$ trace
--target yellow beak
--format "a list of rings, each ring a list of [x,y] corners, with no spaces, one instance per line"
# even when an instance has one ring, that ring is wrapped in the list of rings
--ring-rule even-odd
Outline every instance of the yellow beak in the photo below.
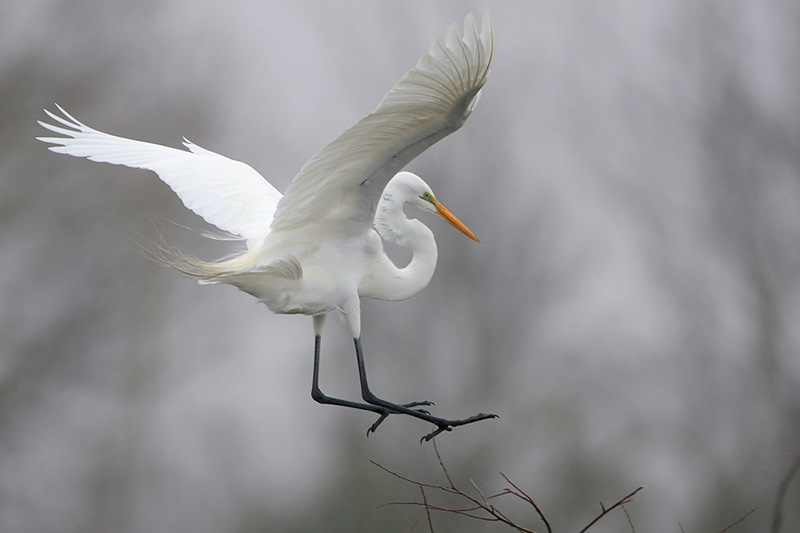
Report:
[[[473,232],[467,227],[454,215],[439,202],[435,200],[434,204],[438,214],[454,227],[470,238],[479,243],[480,242]]]

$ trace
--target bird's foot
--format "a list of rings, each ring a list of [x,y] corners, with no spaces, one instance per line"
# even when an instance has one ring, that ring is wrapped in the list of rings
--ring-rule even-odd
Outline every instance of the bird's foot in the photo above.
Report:
[[[384,407],[385,411],[381,413],[378,419],[367,429],[367,436],[376,430],[390,414],[405,414],[414,416],[430,422],[436,425],[436,429],[420,438],[420,443],[424,442],[428,442],[438,435],[446,431],[452,431],[454,427],[466,425],[475,422],[488,419],[499,418],[497,414],[489,414],[481,413],[467,418],[452,420],[444,419],[433,416],[426,410],[422,409],[414,409],[413,411],[409,408],[424,405],[434,405],[430,402],[411,402],[413,403],[396,406],[404,410],[396,410],[388,406]]]
[[[495,418],[499,418],[499,416],[495,414],[489,414],[479,413],[479,414],[465,419],[455,420],[446,420],[434,421],[437,427],[437,429],[430,433],[425,435],[420,439],[420,443],[430,441],[435,437],[445,431],[451,431],[455,427],[468,424],[482,420]]]
[[[380,424],[392,413],[388,411],[379,416],[375,423],[372,424],[367,430],[367,437],[369,437],[370,433],[371,433],[375,432]]]
[[[418,401],[412,402],[405,404],[401,404],[401,407],[412,408],[410,407],[423,406],[433,406],[436,404],[433,402],[429,401],[425,400],[427,401]]]
[[[391,414],[408,414],[401,411],[394,411],[387,408],[371,426],[367,429],[367,437],[371,433],[375,432],[379,425]],[[421,406],[431,406],[435,405],[434,402],[424,400],[426,401],[417,401],[404,404],[400,404],[400,407],[408,409]],[[425,409],[415,409],[414,411],[421,413],[425,415],[430,415],[429,411]]]

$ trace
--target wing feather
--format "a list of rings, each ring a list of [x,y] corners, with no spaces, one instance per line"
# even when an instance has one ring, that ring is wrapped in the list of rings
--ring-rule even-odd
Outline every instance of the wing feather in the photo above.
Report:
[[[389,180],[411,160],[439,140],[460,128],[472,111],[488,78],[494,52],[494,31],[490,15],[486,13],[479,33],[472,13],[467,16],[462,37],[456,24],[450,25],[443,42],[440,38],[418,62],[382,99],[376,109],[319,151],[302,167],[278,204],[272,224],[273,229],[290,228],[327,218],[348,218],[370,227],[379,197]]]
[[[62,137],[38,137],[40,141],[52,144],[50,150],[92,160],[154,171],[180,198],[185,206],[218,228],[246,239],[255,239],[268,235],[274,212],[281,195],[272,185],[250,166],[205,149],[185,139],[183,143],[187,151],[110,135],[85,125],[57,106],[63,117],[46,110],[47,115],[60,126],[39,121],[40,125]]]

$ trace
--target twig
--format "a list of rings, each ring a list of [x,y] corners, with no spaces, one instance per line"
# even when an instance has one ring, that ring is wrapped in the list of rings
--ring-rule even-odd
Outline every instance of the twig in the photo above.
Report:
[[[403,476],[395,472],[372,460],[369,462],[374,465],[388,473],[400,479],[416,486],[430,488],[440,490],[451,493],[455,493],[452,488],[444,487],[439,485],[435,485],[417,481]]]
[[[636,533],[634,524],[633,523],[631,517],[624,504],[620,506],[624,513],[629,524],[631,528],[631,533]]]
[[[791,467],[779,485],[778,491],[776,497],[771,528],[771,533],[779,533],[783,520],[783,505],[786,494],[791,483],[794,477],[800,468],[800,455],[798,455]]]
[[[532,506],[544,524],[548,533],[552,533],[551,525],[533,498],[501,472],[500,474],[510,486],[495,494],[487,496],[476,482],[470,478],[469,482],[477,497],[457,487],[449,472],[434,440],[433,445],[437,460],[446,480],[446,485],[439,485],[417,481],[401,475],[374,461],[369,462],[398,479],[416,486],[420,489],[422,501],[392,502],[384,505],[398,505],[417,506],[422,508],[411,528],[412,532],[422,519],[423,513],[427,516],[428,526],[433,533],[432,516],[431,510],[460,515],[469,518],[486,522],[500,522],[521,533],[536,533],[532,530],[514,522],[491,502],[502,496],[510,495],[522,500]],[[606,515],[618,507],[622,507],[632,532],[637,533],[630,515],[625,507],[643,487],[639,487],[608,508],[601,503],[601,513],[579,533],[584,533]],[[467,501],[468,505],[460,507],[449,507],[436,505],[428,501],[428,494],[424,489],[428,489],[457,496]]]
[[[432,531],[432,522],[430,511],[436,511],[447,512],[478,520],[490,522],[501,522],[515,529],[521,533],[534,533],[534,531],[517,524],[510,519],[501,511],[491,504],[490,500],[506,494],[512,494],[526,501],[532,501],[529,496],[517,493],[509,489],[497,494],[487,497],[474,481],[469,481],[478,494],[479,498],[473,496],[456,487],[442,459],[434,439],[434,448],[440,466],[449,486],[437,485],[416,481],[401,475],[373,461],[371,463],[397,478],[417,486],[422,492],[422,502],[393,502],[389,505],[411,505],[423,507],[423,511],[428,512],[428,521]],[[446,493],[456,495],[466,500],[472,505],[464,507],[444,507],[428,503],[424,488],[434,489]],[[421,512],[411,529],[415,528],[421,517]],[[479,512],[485,512],[490,516],[482,516]]]
[[[645,487],[641,486],[608,508],[605,508],[601,502],[601,506],[602,512],[591,522],[583,529],[578,533],[584,533],[588,530],[601,519],[607,514],[616,508],[632,501],[633,496]]]
[[[493,509],[493,507],[482,491],[470,477],[469,482],[481,497],[483,501],[481,505],[482,508]]]
[[[422,509],[412,524],[409,533],[413,533],[414,530],[425,512],[425,509]]]
[[[735,522],[729,525],[719,532],[720,533],[725,533],[732,529],[734,527],[741,523],[751,514],[756,511],[756,508],[753,508],[738,520]]]
[[[544,514],[532,498],[509,479],[502,471],[500,474],[516,491],[507,490],[503,493],[507,493],[518,497],[529,503],[535,510],[545,525],[548,533],[552,533],[552,529]]]
[[[408,533],[412,533],[427,510],[427,506],[420,510],[420,511],[413,523]],[[423,502],[426,502],[426,499],[423,487],[419,487],[422,494]],[[432,527],[429,521],[429,524],[431,533],[434,533]],[[429,517],[430,519],[430,514]]]
[[[420,489],[424,506],[424,511],[426,514],[429,527],[431,533],[434,533],[431,514],[430,510],[425,493],[424,487],[419,486]]]
[[[439,452],[437,444],[434,438],[433,443],[434,450],[439,463],[451,488],[455,489],[454,485],[446,468]]]

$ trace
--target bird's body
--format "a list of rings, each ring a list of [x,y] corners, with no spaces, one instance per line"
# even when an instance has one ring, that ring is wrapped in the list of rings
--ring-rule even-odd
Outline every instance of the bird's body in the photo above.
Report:
[[[207,284],[230,284],[264,302],[274,313],[313,315],[315,330],[315,359],[312,395],[317,401],[368,410],[381,415],[371,431],[391,413],[405,413],[434,423],[438,428],[426,438],[456,426],[495,416],[482,414],[463,420],[446,420],[414,408],[427,402],[399,405],[377,398],[368,390],[361,349],[360,297],[402,301],[425,288],[433,275],[438,254],[432,231],[419,220],[406,218],[402,206],[409,205],[441,216],[472,239],[478,239],[436,199],[428,185],[416,175],[399,171],[414,157],[462,125],[471,112],[488,77],[493,52],[494,34],[488,15],[479,33],[471,15],[467,17],[463,38],[452,25],[444,43],[440,39],[381,101],[376,110],[340,135],[310,159],[291,183],[284,197],[251,167],[185,141],[186,151],[113,136],[83,125],[59,107],[64,117],[46,112],[63,127],[39,122],[46,128],[62,136],[39,139],[52,144],[51,150],[93,160],[153,170],[177,193],[186,206],[209,222],[246,243],[243,252],[215,262],[202,261],[165,243],[154,254],[158,259]],[[345,315],[355,340],[364,404],[327,397],[318,390],[320,338],[325,315],[334,310]],[[408,266],[399,269],[384,253],[382,239],[411,249],[413,256]]]
[[[434,272],[437,259],[437,249],[432,232],[420,221],[406,218],[402,210],[404,204],[413,203],[435,212],[435,205],[421,198],[430,189],[420,177],[407,172],[396,174],[387,186],[376,210],[375,227],[366,227],[348,218],[312,222],[298,227],[271,231],[257,246],[228,261],[206,263],[174,251],[182,261],[181,270],[202,279],[205,283],[224,283],[232,285],[262,301],[275,313],[317,315],[336,310],[344,312],[355,338],[360,335],[360,322],[357,318],[359,297],[398,301],[407,299],[426,287]],[[411,249],[413,254],[410,264],[399,269],[385,254],[381,237],[388,241]]]

